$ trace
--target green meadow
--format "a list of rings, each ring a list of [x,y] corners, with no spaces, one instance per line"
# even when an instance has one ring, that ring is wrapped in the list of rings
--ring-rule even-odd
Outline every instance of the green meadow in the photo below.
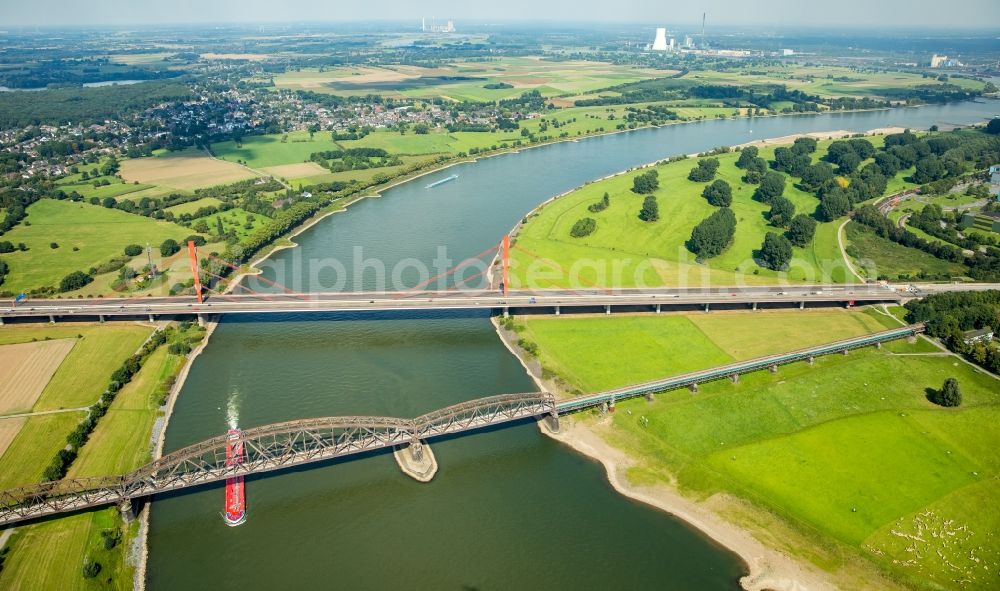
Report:
[[[638,218],[644,197],[631,192],[633,178],[648,168],[589,184],[546,204],[528,216],[528,222],[519,230],[512,253],[512,282],[537,288],[562,287],[584,286],[640,286],[720,284],[772,284],[780,281],[845,282],[850,280],[836,237],[841,220],[819,224],[811,244],[793,249],[793,260],[787,273],[759,267],[752,258],[767,232],[784,232],[770,225],[766,217],[770,207],[752,198],[756,186],[742,182],[743,171],[734,166],[739,153],[717,155],[721,165],[715,178],[727,181],[733,189],[732,209],[738,221],[732,244],[720,255],[700,263],[685,246],[695,225],[716,210],[701,194],[707,183],[689,181],[687,175],[697,162],[695,158],[654,166],[659,176],[659,188],[653,193],[657,198],[661,219],[649,223]],[[794,204],[796,212],[813,215],[820,201],[813,195],[798,189],[789,178],[783,195]],[[584,217],[596,219],[596,231],[580,239],[570,235],[571,226]],[[608,192],[611,206],[595,214],[587,209],[602,198]],[[897,180],[890,184],[890,192],[906,186],[905,181]],[[764,159],[773,158],[773,147],[759,150]],[[813,161],[822,156],[830,141],[823,141]],[[877,146],[882,138],[870,138]]]
[[[783,549],[835,573],[853,572],[866,562],[908,587],[922,589],[995,589],[1000,557],[995,500],[1000,487],[1000,437],[1000,390],[997,380],[920,340],[912,344],[900,340],[877,350],[872,348],[781,367],[777,373],[761,372],[741,376],[739,382],[720,381],[701,385],[696,395],[684,390],[661,393],[652,404],[640,399],[620,402],[606,437],[640,461],[629,475],[638,482],[662,480],[701,500],[721,492],[753,503],[750,511],[730,506],[731,518],[751,529],[776,517],[790,535],[778,542]],[[878,310],[785,311],[598,317],[518,318],[521,337],[537,343],[543,368],[566,381],[568,389],[589,392],[879,330],[899,322]],[[963,406],[946,410],[927,401],[927,393],[949,377],[957,377],[963,392]]]
[[[87,203],[43,199],[28,207],[26,219],[6,233],[4,238],[14,243],[24,242],[29,250],[9,253],[3,257],[11,268],[2,289],[15,292],[47,286],[57,287],[62,278],[75,271],[86,271],[107,262],[114,257],[121,256],[126,245],[152,243],[155,247],[168,238],[180,241],[192,232],[188,229],[178,225]],[[56,243],[59,247],[51,249],[51,243]]]

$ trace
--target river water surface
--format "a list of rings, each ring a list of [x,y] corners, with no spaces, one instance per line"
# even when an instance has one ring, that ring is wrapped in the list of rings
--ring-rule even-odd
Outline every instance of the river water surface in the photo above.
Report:
[[[223,489],[213,486],[157,498],[152,507],[147,581],[149,589],[483,589],[735,589],[744,568],[737,558],[672,517],[619,496],[608,485],[602,467],[541,435],[532,423],[432,443],[440,468],[433,482],[421,485],[402,474],[389,454],[247,479],[248,522],[238,528],[227,528],[221,517]],[[425,314],[412,315],[247,316],[224,320],[193,367],[178,400],[166,435],[167,452],[223,432],[234,415],[244,427],[300,418],[343,415],[412,416],[453,403],[494,394],[535,390],[521,366],[499,341],[486,315]],[[797,133],[896,126],[926,128],[934,124],[970,124],[999,112],[996,101],[860,113],[717,121],[669,126],[552,145],[457,166],[387,190],[382,198],[359,201],[347,213],[328,217],[295,239],[301,247],[278,252],[265,274],[297,290],[357,289],[378,284],[375,266],[356,276],[321,261],[381,260],[388,270],[409,257],[429,264],[443,252],[455,262],[488,249],[527,212],[545,199],[602,176],[672,155]],[[401,274],[406,285],[415,285],[421,277],[412,265]],[[429,190],[425,185],[453,174],[460,178]]]

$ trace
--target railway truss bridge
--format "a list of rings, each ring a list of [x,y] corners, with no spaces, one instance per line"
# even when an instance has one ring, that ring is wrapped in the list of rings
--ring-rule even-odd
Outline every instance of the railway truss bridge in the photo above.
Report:
[[[612,409],[617,401],[685,387],[696,390],[698,383],[727,378],[734,379],[741,374],[766,369],[776,371],[779,365],[800,361],[811,361],[816,356],[839,353],[916,335],[924,331],[924,325],[917,324],[782,354],[768,356],[595,394],[557,401],[553,395],[545,392],[497,395],[456,404],[410,419],[365,416],[304,419],[255,427],[241,432],[245,457],[241,463],[226,465],[227,435],[221,435],[174,451],[132,472],[122,475],[60,480],[0,491],[0,526],[98,506],[117,504],[127,518],[134,517],[133,501],[156,494],[219,481],[235,476],[269,472],[377,450],[406,447],[419,451],[422,442],[438,437],[483,429],[517,421],[545,417],[551,430],[558,430],[559,414],[593,408]]]

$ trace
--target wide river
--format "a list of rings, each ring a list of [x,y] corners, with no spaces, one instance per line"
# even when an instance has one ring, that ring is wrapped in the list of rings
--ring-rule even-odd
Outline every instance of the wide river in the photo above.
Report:
[[[527,424],[432,443],[440,468],[433,482],[421,485],[402,474],[389,454],[247,479],[249,520],[238,528],[227,528],[222,519],[223,489],[216,485],[156,499],[151,517],[148,585],[150,589],[504,589],[735,589],[744,567],[737,558],[676,519],[615,494],[599,465],[542,436],[534,424]],[[167,433],[167,451],[222,433],[233,416],[245,427],[300,418],[343,415],[384,415],[409,417],[456,402],[494,394],[535,390],[522,367],[500,342],[486,316],[423,314],[416,316],[261,316],[225,320],[195,363],[178,399]],[[363,273],[338,273],[334,258],[350,269],[354,258],[381,260],[390,275],[397,263],[412,258],[430,265],[444,247],[446,256],[456,261],[483,252],[539,202],[594,179],[667,156],[804,132],[973,123],[1000,112],[998,102],[971,103],[876,112],[715,121],[670,126],[562,143],[460,165],[386,191],[382,198],[359,201],[347,213],[330,216],[296,238],[299,248],[280,251],[271,260],[268,275],[297,290],[350,289],[377,284],[377,265],[368,265]],[[411,286],[421,277],[409,263],[401,278]],[[460,178],[429,190],[425,185],[453,174]]]

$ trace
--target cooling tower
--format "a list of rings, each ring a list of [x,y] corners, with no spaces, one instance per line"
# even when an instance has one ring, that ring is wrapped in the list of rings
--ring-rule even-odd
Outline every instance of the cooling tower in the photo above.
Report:
[[[667,49],[666,28],[656,28],[656,36],[652,46],[652,50],[659,51],[666,51]]]

